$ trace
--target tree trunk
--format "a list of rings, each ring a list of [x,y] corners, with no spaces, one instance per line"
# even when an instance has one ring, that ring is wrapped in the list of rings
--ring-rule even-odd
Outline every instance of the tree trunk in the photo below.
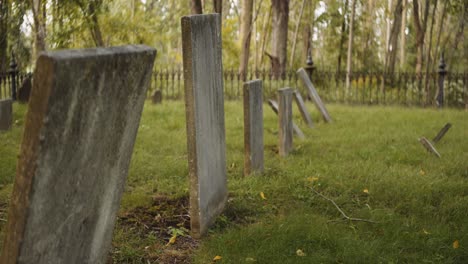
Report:
[[[400,36],[400,70],[404,69],[405,61],[406,37],[406,28],[407,12],[408,0],[403,0],[402,13],[402,20]]]
[[[428,105],[431,103],[431,99],[432,95],[430,90],[429,87],[429,71],[431,63],[431,57],[432,43],[433,29],[435,20],[435,16],[438,2],[439,1],[435,0],[434,5],[432,12],[431,27],[430,25],[429,37],[428,41],[429,41],[427,50],[426,55],[426,70],[425,81],[426,101],[426,105]]]
[[[345,41],[346,33],[346,24],[350,24],[346,22],[346,16],[348,8],[348,0],[345,0],[345,3],[343,7],[343,19],[341,27],[341,33],[339,47],[338,61],[337,68],[337,72],[340,72],[341,70],[341,65],[343,53],[343,46]]]
[[[290,63],[290,67],[292,70],[294,60],[296,45],[297,41],[297,37],[300,23],[302,18],[306,0],[303,0],[302,3],[300,10],[300,13],[296,23],[296,25],[293,40],[292,50],[291,51]]]
[[[246,81],[247,74],[250,49],[251,31],[252,22],[253,0],[242,0],[241,5],[242,3],[241,18],[241,24],[240,33],[241,45],[240,64],[239,71],[242,81]]]
[[[268,11],[266,19],[265,18],[262,28],[263,36],[262,45],[261,43],[260,61],[260,65],[262,65],[265,52],[267,43],[268,36],[270,31],[268,30],[272,27],[267,26],[270,24],[272,9],[272,7],[270,7],[269,11]]]
[[[0,0],[0,74],[6,72],[8,68],[7,56],[8,48],[8,31],[9,9],[9,4],[7,0]]]
[[[374,33],[373,29],[375,22],[374,15],[375,17],[374,6],[374,0],[371,0],[367,1],[366,11],[367,15],[366,22],[366,29],[365,27],[366,33],[364,48],[364,52],[367,54],[370,54],[370,48],[372,44],[372,40],[374,37]],[[364,60],[364,65],[365,69],[370,69],[371,65],[370,60],[371,62],[371,60],[370,56],[366,56],[362,59]]]
[[[434,62],[439,58],[440,48],[440,42],[442,31],[443,26],[447,10],[447,5],[449,2],[450,1],[445,1],[444,4],[441,17],[438,31],[437,35],[436,46],[436,50],[434,58]],[[435,67],[431,65],[431,69],[435,69]],[[434,64],[435,63],[431,64],[434,65]]]
[[[213,0],[213,8],[214,13],[219,13],[221,16],[222,12],[222,0]]]
[[[272,26],[272,52],[271,56],[269,56],[272,60],[272,72],[275,79],[281,76],[285,73],[287,60],[287,49],[288,31],[289,9],[289,0],[272,0],[273,19]],[[273,63],[276,59],[279,63]]]
[[[96,47],[102,47],[104,46],[104,42],[103,40],[101,31],[98,18],[98,8],[99,10],[101,3],[102,5],[102,0],[98,0],[100,1],[90,1],[88,5],[91,24],[90,28]]]
[[[402,0],[397,0],[394,12],[394,16],[392,28],[390,33],[389,44],[387,51],[386,60],[386,69],[385,69],[387,74],[393,74],[395,68],[396,58],[398,46],[398,36],[401,30],[402,15],[403,9]]]
[[[202,5],[201,0],[192,0],[191,3],[191,8],[192,14],[201,14],[203,13],[202,9]]]
[[[352,0],[351,19],[350,18],[348,47],[347,56],[346,85],[346,91],[347,95],[349,93],[350,85],[350,80],[352,68],[352,51],[354,28],[353,30],[354,25],[355,13],[356,0]]]
[[[423,57],[424,41],[426,30],[428,14],[430,2],[429,0],[425,0],[424,14],[424,18],[421,22],[419,11],[419,5],[418,0],[413,0],[413,20],[415,25],[416,33],[416,40],[415,40],[417,48],[417,58],[415,70],[418,75],[421,73],[423,61]]]
[[[34,25],[34,31],[35,35],[34,48],[35,46],[33,60],[34,62],[37,58],[38,54],[46,49],[46,27],[45,6],[43,0],[32,0],[32,6]]]

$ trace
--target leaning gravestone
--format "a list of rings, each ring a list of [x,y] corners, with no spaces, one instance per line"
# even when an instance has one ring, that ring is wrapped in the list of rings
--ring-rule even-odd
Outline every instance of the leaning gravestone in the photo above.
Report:
[[[310,96],[314,102],[314,103],[326,122],[332,122],[332,120],[320,97],[312,83],[306,71],[302,68],[300,68],[297,72],[300,78],[303,82]]]
[[[294,98],[303,119],[310,128],[314,127],[313,126],[312,118],[311,117],[306,107],[303,99],[299,91],[295,90],[293,94],[294,94]]]
[[[0,102],[0,131],[6,131],[10,129],[12,124],[12,114],[13,110],[12,109],[12,105],[13,101],[10,99],[1,99]]]
[[[292,121],[293,130],[296,135],[301,139],[305,139],[305,136],[298,126]],[[277,114],[278,114],[278,103],[274,100],[270,99],[269,98],[268,103],[273,111],[274,112]]]
[[[125,46],[120,47],[79,50],[70,50],[42,53],[37,61],[36,68],[19,160],[1,259],[1,264],[32,263],[106,263],[116,216],[125,183],[147,89],[149,85],[156,51],[146,46]]]
[[[244,83],[243,90],[244,120],[244,175],[249,175],[253,172],[262,173],[264,168],[264,156],[263,133],[263,106],[262,83],[261,79]]]
[[[293,147],[293,137],[292,114],[292,98],[293,90],[290,88],[283,88],[278,90],[278,98],[279,106],[278,110],[279,122],[279,156],[287,156]]]
[[[209,227],[223,210],[227,199],[226,154],[223,87],[220,18],[219,14],[209,14],[205,15],[195,15],[183,17],[181,21],[182,27],[184,77],[187,132],[189,173],[190,181],[190,205],[191,229],[193,237],[200,237],[206,233]]]

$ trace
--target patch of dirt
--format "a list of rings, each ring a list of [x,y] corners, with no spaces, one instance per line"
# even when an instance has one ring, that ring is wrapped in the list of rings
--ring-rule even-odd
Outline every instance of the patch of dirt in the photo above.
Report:
[[[189,198],[185,197],[174,199],[161,195],[153,197],[152,207],[138,207],[119,215],[118,220],[120,228],[136,233],[143,239],[151,233],[158,241],[153,245],[145,247],[145,253],[143,263],[191,263],[191,258],[192,252],[199,246],[199,241],[193,238],[189,234],[190,227],[189,204]],[[175,243],[171,244],[168,242],[176,231],[178,233]],[[118,247],[115,251],[114,252],[118,251]]]

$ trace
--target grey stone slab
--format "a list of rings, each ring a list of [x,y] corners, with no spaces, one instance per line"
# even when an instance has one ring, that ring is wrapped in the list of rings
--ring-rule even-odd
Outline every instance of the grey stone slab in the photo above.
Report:
[[[292,125],[293,127],[293,131],[296,136],[300,139],[305,139],[305,136],[300,128],[296,125],[294,121],[293,121]],[[278,104],[275,100],[269,99],[268,102],[269,105],[273,111],[277,114],[278,114]]]
[[[2,264],[106,263],[116,217],[125,183],[146,94],[150,81],[156,50],[145,46],[125,46],[119,47],[78,50],[68,50],[42,53],[37,60],[32,92],[25,121],[25,127],[5,235],[1,260]]]
[[[10,99],[1,99],[0,102],[0,131],[5,131],[10,130],[11,126],[12,126],[13,112],[13,107],[12,109],[13,101]]]
[[[295,90],[297,91],[294,91],[294,98],[300,113],[303,119],[308,126],[308,127],[312,128],[313,126],[313,122],[311,117],[306,107],[303,99],[299,91]]]
[[[264,154],[263,131],[263,105],[262,84],[262,80],[255,80],[244,83],[243,88],[244,124],[244,175],[249,175],[254,172],[257,173],[262,173],[264,169]]]
[[[441,156],[440,154],[432,144],[424,137],[423,137],[419,139],[420,143],[425,147],[428,152],[430,152],[440,158]]]
[[[314,103],[317,108],[322,115],[325,121],[328,122],[332,122],[332,120],[325,106],[315,88],[310,80],[310,79],[306,71],[302,68],[300,68],[297,72],[297,73],[302,81]]]
[[[181,21],[182,27],[182,36],[184,75],[187,133],[190,188],[190,205],[191,229],[193,237],[200,237],[206,233],[209,227],[224,208],[227,198],[226,154],[223,87],[220,18],[219,14],[208,14],[206,15],[195,15],[183,17]]]
[[[434,143],[436,143],[440,141],[448,131],[451,127],[452,126],[451,123],[447,123],[439,132],[433,140]]]
[[[279,128],[279,156],[287,156],[293,148],[293,136],[292,105],[293,89],[289,88],[283,88],[278,90],[278,106]]]

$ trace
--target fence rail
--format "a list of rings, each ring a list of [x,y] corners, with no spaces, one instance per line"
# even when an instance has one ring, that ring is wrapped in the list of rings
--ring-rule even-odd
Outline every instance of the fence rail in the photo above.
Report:
[[[439,81],[442,80],[444,93],[443,102],[444,106],[459,108],[468,108],[468,90],[467,85],[468,73],[446,73],[442,75],[437,72],[426,74],[417,74],[406,72],[400,72],[392,74],[386,74],[382,72],[353,72],[350,76],[350,86],[346,90],[346,72],[319,71],[313,71],[311,79],[323,100],[327,102],[332,102],[356,104],[376,104],[418,106],[428,106],[437,105],[436,97],[439,93]],[[264,98],[276,98],[276,92],[279,88],[288,87],[298,89],[303,95],[307,94],[295,71],[288,71],[278,79],[268,70],[257,70],[247,73],[247,80],[258,79],[263,80]],[[179,69],[158,69],[153,74],[152,91],[161,89],[164,99],[182,99],[184,95],[183,71]],[[224,70],[224,86],[225,98],[229,100],[242,99],[242,85],[241,76],[236,70]]]
[[[391,74],[385,74],[381,72],[353,72],[350,76],[350,86],[346,90],[346,73],[317,70],[312,73],[311,79],[320,95],[325,102],[331,102],[368,105],[377,104],[413,106],[432,106],[437,104],[436,97],[439,93],[439,82],[442,81],[444,94],[443,99],[444,106],[456,108],[468,108],[468,90],[467,85],[468,73],[446,73],[442,75],[438,72],[426,74],[417,74],[406,72],[402,72]],[[182,99],[184,95],[183,69],[158,69],[153,72],[152,84],[148,96],[155,90],[161,90],[163,98],[177,100]],[[263,79],[264,99],[275,98],[277,90],[284,87],[290,87],[299,90],[303,95],[307,94],[295,71],[288,71],[279,78],[275,78],[270,70],[257,70],[249,72],[246,76],[248,80],[257,79]],[[19,87],[28,74],[17,71],[10,71],[6,73],[0,73],[0,99],[11,98],[14,90],[17,95]],[[224,91],[226,100],[238,100],[242,98],[242,82],[240,74],[235,70],[224,70]]]

